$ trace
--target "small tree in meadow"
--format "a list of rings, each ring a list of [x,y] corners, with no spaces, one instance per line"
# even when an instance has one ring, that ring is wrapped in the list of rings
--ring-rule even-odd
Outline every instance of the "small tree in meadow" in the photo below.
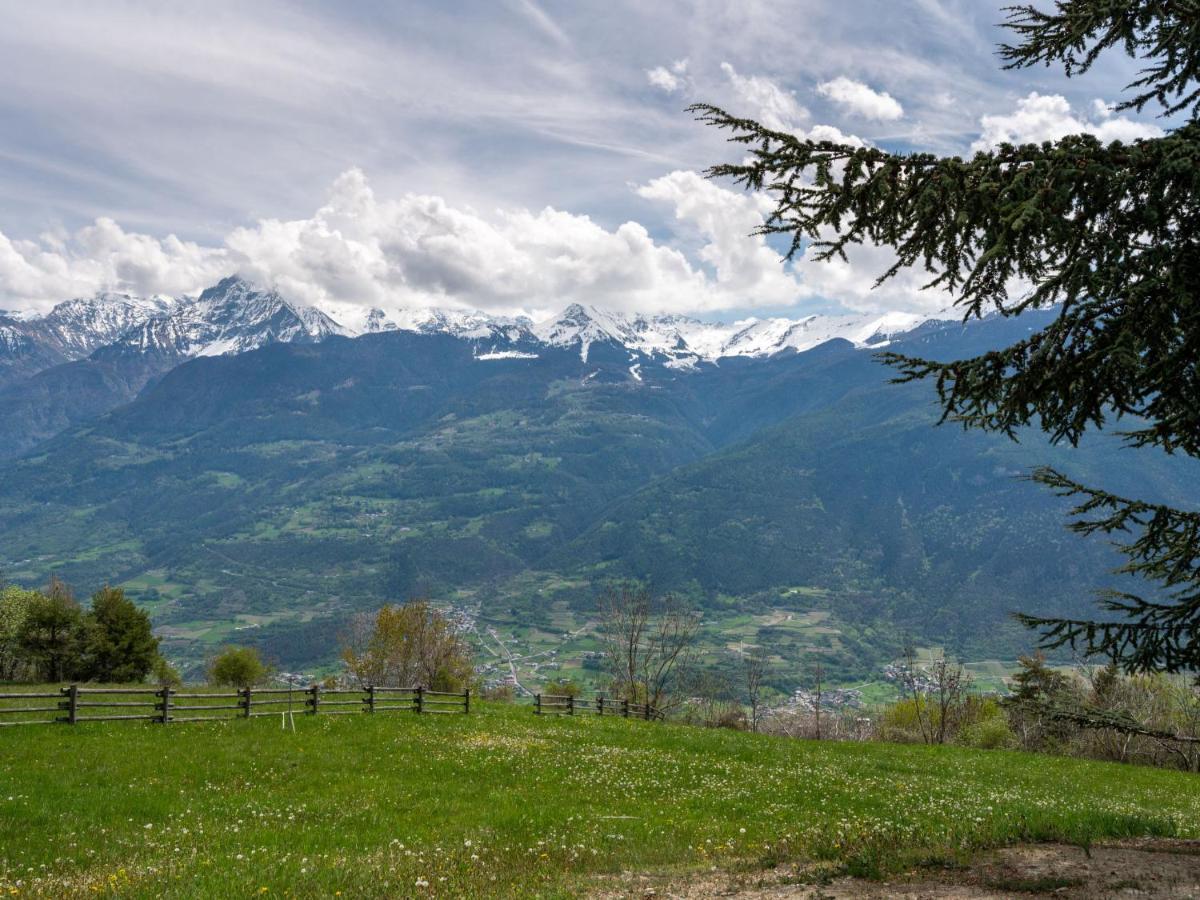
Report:
[[[416,600],[400,606],[386,605],[375,613],[356,616],[343,638],[342,659],[351,677],[362,686],[420,687],[436,690],[460,690],[469,684],[474,674],[470,648],[458,630],[448,618],[425,600]]]
[[[743,672],[745,679],[746,700],[750,710],[749,722],[751,730],[757,732],[761,718],[761,692],[768,665],[768,661],[765,651],[760,647],[755,647],[743,658]]]
[[[174,687],[182,684],[182,678],[178,670],[162,655],[156,655],[151,667],[150,674],[153,682],[165,687]]]
[[[57,578],[52,578],[44,593],[36,595],[29,604],[18,631],[18,645],[21,653],[42,681],[57,682],[79,675],[85,632],[84,617],[68,586]]]
[[[267,680],[273,670],[261,658],[257,650],[251,647],[228,647],[211,660],[208,669],[208,677],[211,684],[219,686],[228,686],[243,689],[258,685]]]
[[[564,677],[559,677],[546,682],[543,687],[543,694],[558,696],[576,697],[580,695],[581,691],[579,684],[572,679]]]
[[[655,598],[643,587],[627,583],[604,590],[600,598],[601,626],[596,633],[602,644],[607,669],[612,677],[613,690],[631,700],[648,703],[660,710],[665,710],[681,699],[673,695],[678,673],[688,670],[700,622],[699,616],[677,597],[670,595]]]
[[[106,586],[93,595],[84,651],[88,678],[103,682],[126,683],[142,682],[151,671],[158,656],[158,639],[154,637],[148,615],[125,597],[123,589]]]
[[[21,645],[22,630],[31,604],[41,596],[36,591],[26,590],[13,585],[0,588],[0,681],[17,681],[31,674],[29,665]]]

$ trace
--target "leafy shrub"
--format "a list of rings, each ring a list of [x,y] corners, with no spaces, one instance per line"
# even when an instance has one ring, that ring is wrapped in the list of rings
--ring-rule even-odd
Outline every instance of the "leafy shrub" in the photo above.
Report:
[[[919,743],[923,741],[919,721],[918,700],[914,698],[906,698],[884,707],[880,718],[877,736],[880,740],[897,743]]]
[[[435,690],[458,691],[470,685],[473,674],[471,650],[457,626],[445,615],[425,600],[415,600],[401,606],[386,605],[373,614],[355,616],[347,633],[343,635],[342,659],[350,676],[362,686],[422,687]]]
[[[573,697],[577,697],[581,694],[581,689],[578,683],[571,679],[560,677],[545,683],[542,690],[542,694]]]
[[[248,647],[228,647],[217,655],[209,664],[208,675],[210,683],[214,685],[247,688],[263,683],[271,674],[271,668],[264,663],[255,649]]]
[[[182,684],[182,679],[177,669],[166,659],[162,655],[157,655],[152,663],[150,673],[154,682],[163,686],[172,687]]]
[[[1003,714],[971,723],[962,728],[957,736],[957,743],[977,749],[1008,749],[1017,746],[1018,739]]]

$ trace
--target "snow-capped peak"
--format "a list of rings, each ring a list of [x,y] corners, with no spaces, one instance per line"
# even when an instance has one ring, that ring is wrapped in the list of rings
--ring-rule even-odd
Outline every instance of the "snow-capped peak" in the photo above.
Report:
[[[293,305],[274,290],[262,290],[241,278],[234,276],[223,280],[195,297],[180,298],[163,311],[124,333],[114,344],[114,349],[127,352],[157,352],[181,357],[208,356],[242,352],[272,343],[283,342],[313,343],[348,331],[317,308]]]
[[[332,317],[343,324],[349,334],[403,331],[454,336],[488,346],[489,353],[503,351],[506,345],[521,345],[525,351],[537,345],[576,349],[585,363],[593,346],[609,343],[679,368],[736,356],[768,356],[787,350],[802,352],[832,339],[844,339],[859,347],[881,347],[896,335],[910,331],[925,321],[951,319],[949,314],[927,317],[901,312],[836,316],[812,315],[794,319],[780,317],[743,319],[731,323],[707,322],[676,314],[662,315],[627,314],[595,306],[572,302],[556,315],[536,323],[524,318],[499,317],[480,312],[431,308],[401,308],[325,307]]]
[[[559,316],[533,326],[532,335],[542,342],[554,346],[573,346],[578,344],[582,361],[587,362],[590,344],[610,341],[628,347],[634,347],[639,343],[637,330],[632,322],[620,313],[592,306],[572,302]]]
[[[844,339],[859,347],[880,347],[896,335],[910,331],[929,319],[915,314],[894,312],[882,315],[810,316],[797,319],[777,318],[740,320],[732,323],[708,323],[680,315],[651,316],[629,315],[571,303],[560,315],[534,326],[532,333],[541,342],[556,346],[577,346],[585,362],[591,344],[609,341],[646,356],[663,358],[668,364],[689,365],[734,356],[768,356],[786,350],[801,352],[833,339]]]
[[[355,336],[390,331],[441,334],[473,342],[475,359],[533,358],[541,347],[571,348],[587,363],[592,347],[608,344],[629,352],[631,377],[641,378],[643,357],[677,369],[737,356],[768,356],[784,351],[802,352],[832,339],[844,339],[859,347],[877,348],[930,319],[909,313],[753,318],[728,323],[704,322],[687,316],[630,314],[571,302],[559,314],[536,323],[525,317],[503,317],[472,310],[322,303],[320,307],[296,303],[273,289],[262,288],[234,275],[194,296],[174,299],[108,293],[61,303],[44,316],[6,317],[0,324],[0,350],[11,356],[25,352],[31,341],[50,348],[57,359],[79,359],[102,347],[104,353],[156,353],[183,358],[242,352],[276,342],[314,343],[335,335]],[[943,321],[951,315],[932,316]]]

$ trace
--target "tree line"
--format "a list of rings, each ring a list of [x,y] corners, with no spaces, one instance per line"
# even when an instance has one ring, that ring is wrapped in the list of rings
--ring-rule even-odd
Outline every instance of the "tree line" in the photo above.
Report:
[[[0,681],[92,681],[114,683],[140,683],[151,675],[164,684],[178,682],[179,676],[159,652],[159,640],[154,635],[148,615],[125,596],[123,589],[105,586],[94,593],[86,610],[75,598],[70,586],[53,577],[44,589],[33,590],[11,585],[0,588]]]

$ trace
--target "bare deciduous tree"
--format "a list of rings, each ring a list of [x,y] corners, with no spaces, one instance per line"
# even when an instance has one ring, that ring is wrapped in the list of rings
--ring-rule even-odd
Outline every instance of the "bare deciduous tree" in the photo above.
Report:
[[[672,594],[655,599],[647,589],[629,584],[605,589],[600,599],[601,624],[599,633],[614,689],[619,694],[664,710],[675,704],[671,692],[676,673],[690,658],[699,625],[699,617]]]
[[[759,726],[761,714],[761,691],[763,679],[766,673],[767,665],[766,655],[761,647],[755,647],[745,656],[743,661],[745,678],[746,696],[750,711],[750,724],[751,730],[757,732]]]
[[[819,741],[822,737],[821,724],[821,711],[823,696],[823,682],[824,672],[822,663],[818,660],[814,665],[813,670],[814,693],[813,708],[815,724],[815,739]]]
[[[944,656],[925,666],[917,666],[914,649],[905,648],[906,663],[901,678],[902,690],[913,697],[917,722],[923,741],[928,744],[942,744],[956,731],[972,679],[970,673],[960,665],[948,661]]]

